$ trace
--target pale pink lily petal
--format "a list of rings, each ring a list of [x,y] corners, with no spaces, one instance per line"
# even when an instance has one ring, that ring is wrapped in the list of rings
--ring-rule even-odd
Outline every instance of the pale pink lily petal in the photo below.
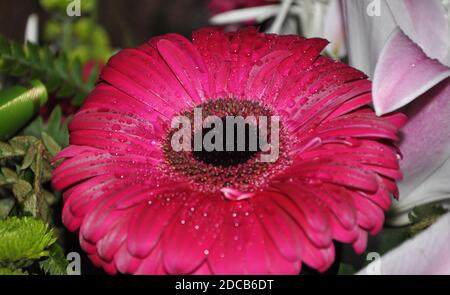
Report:
[[[373,94],[373,102],[377,115],[382,115],[398,109],[406,105],[445,79],[450,76],[450,68],[444,66],[437,61],[430,58],[409,38],[399,29],[397,28],[389,38],[381,53],[374,73]]]
[[[405,111],[409,116],[409,122],[403,129],[403,137],[400,147],[404,158],[400,163],[404,176],[403,180],[398,184],[401,194],[400,202],[394,205],[393,212],[397,215],[407,212],[417,206],[432,202],[441,201],[450,198],[450,160],[450,77],[417,99],[414,103],[407,106]],[[392,220],[393,224],[403,224],[409,220],[400,217],[396,220]]]
[[[389,6],[396,22],[407,35],[422,47],[426,55],[432,58],[437,59],[442,63],[449,65],[450,61],[448,57],[450,45],[450,30],[449,21],[445,10],[441,0],[406,0],[402,1],[394,0],[387,0]]]
[[[427,230],[388,253],[378,260],[375,261],[358,273],[363,275],[368,274],[399,275],[450,275],[450,256],[448,255],[450,242],[450,213],[440,218],[438,222],[434,224]]]
[[[383,114],[407,105],[405,112],[411,118],[404,129],[400,148],[404,156],[400,164],[405,177],[399,184],[400,202],[394,204],[393,211],[395,218],[388,221],[394,225],[408,224],[407,212],[413,208],[428,203],[448,199],[450,195],[450,187],[448,183],[450,144],[449,120],[450,116],[450,81],[442,81],[449,76],[449,69],[430,58],[437,58],[445,62],[444,55],[449,53],[449,23],[440,1],[420,1],[416,0],[404,1],[351,1],[342,1],[346,25],[350,62],[356,67],[361,69],[374,78],[374,103],[378,114]],[[411,40],[406,38],[405,33]],[[446,61],[447,66],[450,61]]]
[[[355,0],[341,1],[343,6],[347,39],[347,48],[349,52],[349,58],[351,65],[361,70],[372,78],[379,55],[390,35],[398,26],[432,58],[437,58],[442,62],[448,65],[449,61],[445,59],[450,49],[450,29],[447,17],[440,1],[436,0],[425,1],[421,0],[406,0],[402,1],[398,0],[390,1]]]

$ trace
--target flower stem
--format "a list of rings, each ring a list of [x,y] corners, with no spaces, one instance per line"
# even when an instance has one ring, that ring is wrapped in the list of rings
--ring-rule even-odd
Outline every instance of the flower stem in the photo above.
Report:
[[[273,33],[278,34],[280,33],[290,8],[294,0],[283,0],[281,5],[280,10],[275,19],[272,25],[268,31],[268,33]]]

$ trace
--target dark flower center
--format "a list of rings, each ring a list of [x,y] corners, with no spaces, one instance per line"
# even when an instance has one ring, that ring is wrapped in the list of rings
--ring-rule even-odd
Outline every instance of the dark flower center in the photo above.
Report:
[[[188,149],[176,149],[172,146],[173,138],[182,128],[171,127],[167,131],[167,135],[162,147],[165,158],[161,168],[166,174],[175,179],[180,178],[188,183],[196,190],[203,192],[217,192],[224,188],[232,188],[244,192],[252,192],[268,184],[270,180],[281,173],[291,162],[289,155],[290,145],[286,131],[283,127],[282,122],[279,122],[279,156],[275,161],[271,162],[261,160],[263,156],[267,155],[267,144],[272,142],[270,137],[272,129],[271,120],[273,113],[271,109],[252,100],[227,98],[208,101],[190,110],[180,113],[190,126],[186,132],[190,134]],[[195,123],[200,116],[200,125]],[[197,113],[200,108],[201,116]],[[217,124],[222,126],[217,128]]]
[[[216,126],[202,129],[201,134],[202,142],[205,138],[205,135],[210,134],[214,134],[212,142],[213,143],[223,147],[220,149],[215,149],[211,151],[206,150],[202,144],[201,150],[193,150],[193,156],[196,160],[219,167],[227,167],[245,163],[254,157],[261,150],[258,141],[259,131],[258,127],[253,124],[249,123],[242,125],[244,130],[238,130],[239,125],[227,123],[227,118],[221,117],[222,128],[215,129]],[[242,147],[238,149],[240,139]],[[191,145],[194,149],[194,144]]]

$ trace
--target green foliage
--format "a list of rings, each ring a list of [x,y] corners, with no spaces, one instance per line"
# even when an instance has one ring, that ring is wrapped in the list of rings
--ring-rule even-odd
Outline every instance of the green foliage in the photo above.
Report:
[[[0,235],[3,239],[0,239],[0,266],[7,267],[13,265],[23,267],[28,260],[35,260],[49,255],[49,251],[48,248],[56,242],[56,238],[52,230],[45,223],[40,220],[29,217],[25,217],[19,218],[15,217],[11,217],[4,220],[0,220]]]
[[[49,249],[49,253],[48,258],[38,263],[44,272],[44,273],[52,275],[63,275],[67,274],[67,268],[68,262],[64,254],[63,249],[59,245],[55,243]]]
[[[66,10],[70,2],[63,0],[40,0],[42,7],[48,11],[52,16],[51,20],[46,23],[44,29],[44,40],[56,46],[62,50],[68,53],[69,60],[79,59],[84,64],[90,61],[105,62],[111,56],[112,52],[108,35],[104,29],[96,22],[96,12],[97,0],[84,0],[80,2],[80,16],[75,18],[67,15]]]
[[[427,205],[415,208],[410,212],[408,216],[412,224],[409,229],[411,237],[412,236],[416,235],[426,229],[435,222],[441,216],[447,212],[447,210],[441,206],[436,204],[430,204],[432,205]]]
[[[5,89],[0,92],[0,140],[6,140],[13,136],[31,120],[37,113],[40,107],[46,103],[48,99],[48,96],[46,88],[39,80],[34,80],[26,87],[19,85]]]
[[[87,62],[93,60],[104,62],[111,56],[112,52],[108,35],[106,31],[91,19],[87,18],[81,18],[73,24],[73,33],[75,41],[72,43],[78,43],[79,45],[75,46],[71,52],[71,57],[80,59],[83,62]]]
[[[7,268],[0,268],[0,275],[28,275],[28,272],[24,271],[20,269],[15,269],[15,270]]]
[[[37,137],[42,138],[48,149],[51,153],[53,155],[63,147],[63,148],[69,145],[69,134],[67,124],[70,119],[65,119],[64,123],[60,123],[63,121],[61,108],[57,105],[53,110],[51,114],[46,123],[45,124],[43,118],[39,116],[24,129],[23,134]],[[58,146],[51,142],[54,141]]]
[[[59,145],[49,136],[44,134],[45,140],[41,140],[35,137],[29,136],[18,136],[13,138],[7,143],[0,142],[0,200],[4,200],[0,204],[0,218],[5,218],[9,216],[15,206],[18,206],[21,212],[25,214],[40,218],[45,221],[48,221],[49,211],[49,207],[59,198],[51,192],[44,189],[44,184],[50,182],[53,169],[51,162],[52,156],[60,150]]]
[[[39,79],[44,83],[50,93],[54,93],[58,98],[73,97],[72,101],[74,105],[80,105],[83,100],[94,86],[98,71],[97,68],[93,70],[87,82],[83,82],[82,66],[79,60],[69,61],[67,54],[63,52],[56,57],[48,47],[42,47],[32,44],[28,44],[22,45],[6,39],[0,35],[0,72],[8,72],[8,74],[25,79]]]
[[[341,263],[339,267],[338,274],[339,275],[352,275],[357,272],[356,271],[354,267],[350,264],[345,263]]]
[[[56,242],[56,237],[53,231],[47,224],[52,206],[60,197],[52,191],[44,190],[44,185],[50,181],[53,169],[51,162],[52,157],[60,151],[60,145],[49,135],[42,130],[41,139],[31,136],[16,136],[6,143],[0,141],[0,269],[0,274],[12,274],[43,273],[52,275],[59,274],[65,274],[67,265],[63,250]],[[47,131],[58,130],[49,123],[45,127]],[[60,120],[57,113],[53,118],[55,122]]]
[[[68,4],[73,1],[67,0],[40,0],[40,3],[42,7],[48,11],[58,12],[61,13],[65,13],[68,5]],[[86,12],[88,12],[86,13],[92,12],[95,6],[96,2],[96,0],[82,0],[80,1],[81,11]]]

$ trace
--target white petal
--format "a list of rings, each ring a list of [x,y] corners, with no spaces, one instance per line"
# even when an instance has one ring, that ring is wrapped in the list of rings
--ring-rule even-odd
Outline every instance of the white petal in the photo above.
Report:
[[[39,33],[39,19],[38,15],[35,13],[29,16],[27,20],[25,32],[25,42],[27,42],[36,44],[38,43]]]
[[[340,4],[339,0],[331,0],[328,7],[325,17],[324,22],[324,28],[323,36],[331,43],[327,46],[326,50],[330,55],[338,58],[343,57],[346,55],[345,37],[344,22],[342,14],[342,8]]]
[[[390,34],[394,31],[397,26],[386,2],[384,1],[374,2],[370,0],[348,0],[346,1],[341,1],[344,11],[345,25],[347,36],[347,49],[349,56],[349,61],[351,65],[372,77],[375,70],[375,66],[377,62],[380,53]],[[379,16],[368,16],[367,9],[372,2],[380,4],[379,11]]]
[[[278,10],[279,12],[280,5],[270,5],[238,9],[229,11],[218,14],[210,18],[210,23],[216,25],[221,25],[234,24],[247,21],[256,20],[261,20],[262,17],[268,18],[277,14]]]
[[[395,249],[370,264],[357,274],[409,275],[450,275],[450,213],[441,218],[429,228],[415,237],[405,242]]]

